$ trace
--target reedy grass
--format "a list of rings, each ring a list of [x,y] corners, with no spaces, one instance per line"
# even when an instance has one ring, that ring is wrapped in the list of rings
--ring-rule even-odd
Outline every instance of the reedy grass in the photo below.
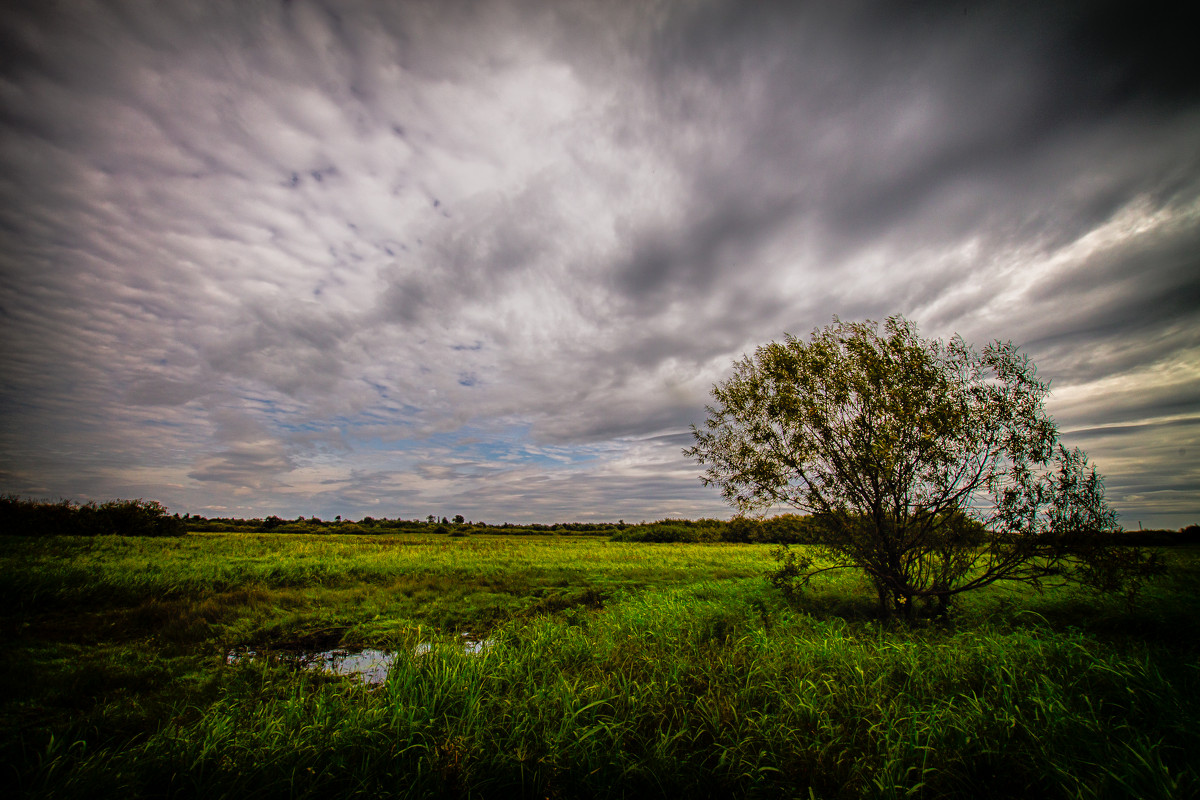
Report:
[[[247,581],[111,608],[107,618],[146,614],[140,622],[116,626],[115,638],[164,626],[177,602],[189,615],[210,602],[216,619],[173,640],[100,640],[86,647],[24,636],[26,665],[54,663],[58,723],[27,726],[4,751],[13,785],[32,796],[682,796],[955,797],[1037,793],[1048,797],[1182,797],[1200,790],[1190,755],[1200,743],[1195,639],[1195,557],[1177,553],[1173,582],[1155,589],[1143,610],[1121,625],[1122,605],[1060,592],[1022,598],[1031,611],[1013,611],[1005,591],[978,596],[960,610],[955,627],[915,629],[882,626],[852,596],[858,579],[849,574],[816,587],[798,611],[786,606],[761,578],[729,578],[738,569],[760,572],[770,563],[765,547],[550,544],[549,549],[463,548],[408,561],[375,544],[355,551],[338,544],[330,554],[362,577],[336,585],[264,585],[260,568],[230,568]],[[224,666],[213,646],[235,633],[280,642],[297,632],[333,627],[342,636],[393,646],[400,655],[384,687],[373,691],[342,678],[293,671],[267,660]],[[403,593],[402,563],[427,582],[428,599],[443,597],[447,611],[475,596],[437,594],[465,575],[528,602],[494,621],[494,645],[475,657],[446,642],[419,656],[414,646],[454,627],[413,618],[372,619],[400,607],[387,602],[388,591]],[[252,564],[276,543],[223,541]],[[93,550],[95,582],[117,584],[128,573],[106,564]],[[1176,637],[1136,635],[1138,625],[1174,626]],[[601,585],[610,593],[603,608],[579,601]],[[196,583],[212,566],[180,566],[183,579]],[[221,553],[221,539],[203,544],[193,562]],[[84,722],[65,721],[65,712],[84,707]],[[61,597],[48,604],[51,616],[65,614]],[[110,564],[132,561],[122,547]]]
[[[164,727],[130,747],[49,759],[29,788],[44,796],[70,795],[85,786],[93,793],[262,796],[364,795],[598,797],[678,793],[694,796],[805,794],[833,797],[1002,796],[1035,790],[1049,797],[1170,796],[1200,787],[1187,755],[1197,743],[1194,675],[1178,686],[1155,669],[1152,649],[1122,654],[1078,632],[1033,628],[911,632],[800,614],[770,604],[759,584],[745,581],[654,591],[570,619],[543,617],[502,626],[494,646],[475,658],[446,645],[421,656],[404,648],[384,688],[375,692],[345,681],[287,671],[263,661],[228,669],[220,697],[192,722]]]

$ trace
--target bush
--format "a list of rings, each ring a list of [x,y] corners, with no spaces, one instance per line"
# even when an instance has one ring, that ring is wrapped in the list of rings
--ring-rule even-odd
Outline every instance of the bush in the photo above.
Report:
[[[611,541],[659,543],[673,542],[688,543],[719,542],[793,544],[811,544],[819,541],[821,526],[816,517],[793,514],[785,514],[774,517],[761,519],[742,516],[735,517],[728,522],[716,519],[687,520],[683,519],[666,519],[652,523],[629,526],[613,531]]]
[[[0,498],[0,533],[8,535],[39,536],[69,535],[176,536],[187,534],[185,523],[176,515],[168,515],[166,508],[156,501],[134,500],[115,500],[106,502],[98,506],[94,503],[76,505],[65,500],[52,503],[29,500],[10,495]]]
[[[616,533],[611,537],[611,541],[659,543],[693,543],[721,541],[722,529],[717,527],[694,527],[676,524],[671,519],[651,524],[629,527]]]

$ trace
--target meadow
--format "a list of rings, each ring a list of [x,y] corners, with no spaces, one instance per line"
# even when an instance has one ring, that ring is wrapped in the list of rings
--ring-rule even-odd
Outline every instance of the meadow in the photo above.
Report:
[[[1185,797],[1200,791],[1200,547],[1162,548],[1170,569],[1131,609],[1121,600],[1062,589],[1040,593],[998,586],[968,597],[948,621],[910,627],[874,619],[874,597],[855,575],[836,572],[792,606],[762,577],[774,565],[769,544],[620,542],[597,536],[331,535],[194,532],[182,537],[0,537],[0,613],[5,651],[0,666],[0,782],[30,797],[638,797],[1005,797],[1026,793],[1060,798]],[[396,655],[383,685],[302,669],[282,655],[334,647],[384,649]],[[227,653],[240,648],[260,655],[231,662]],[[463,648],[463,634],[487,646]]]

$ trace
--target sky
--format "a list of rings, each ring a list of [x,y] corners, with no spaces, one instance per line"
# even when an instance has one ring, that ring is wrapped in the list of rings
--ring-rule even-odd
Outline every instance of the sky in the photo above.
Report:
[[[682,451],[731,364],[761,344],[842,320],[908,316],[926,337],[1015,341],[1053,387],[1047,404],[1067,444],[1087,450],[1125,527],[1178,527],[1200,521],[1200,55],[1174,3],[969,3],[519,2],[6,1],[0,20],[0,493],[81,501],[140,497],[203,516],[453,517],[494,522],[608,521],[732,515]]]

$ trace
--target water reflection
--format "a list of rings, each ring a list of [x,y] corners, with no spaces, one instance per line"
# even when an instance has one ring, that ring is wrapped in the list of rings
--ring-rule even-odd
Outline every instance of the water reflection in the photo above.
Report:
[[[494,639],[479,639],[469,632],[463,632],[461,635],[461,646],[465,654],[470,655],[481,655],[494,645]]]
[[[394,651],[367,648],[359,650],[337,649],[322,651],[276,651],[260,654],[301,669],[323,672],[358,679],[368,685],[375,686],[382,685],[386,680],[387,674],[397,655]],[[259,652],[246,648],[235,648],[227,652],[225,662],[231,666],[260,658]]]
[[[396,658],[396,652],[374,649],[365,649],[355,652],[340,650],[328,651],[316,654],[310,668],[318,669],[338,675],[360,678],[367,685],[382,685],[386,680],[388,672]]]
[[[481,655],[490,649],[494,644],[494,639],[479,639],[469,632],[462,632],[457,644],[465,655]],[[414,655],[425,655],[431,652],[434,644],[429,642],[421,642],[413,650]]]
[[[357,679],[370,686],[379,686],[386,682],[388,672],[398,656],[396,651],[370,648],[358,649],[347,649],[343,648],[321,651],[273,651],[260,653],[249,648],[241,647],[228,650],[224,661],[228,666],[256,660],[261,657],[271,658],[299,669],[322,672]],[[491,639],[478,639],[472,634],[467,632],[461,634],[458,644],[465,655],[481,655],[491,648],[495,641]],[[414,647],[413,654],[419,656],[430,653],[433,645],[423,641]]]

